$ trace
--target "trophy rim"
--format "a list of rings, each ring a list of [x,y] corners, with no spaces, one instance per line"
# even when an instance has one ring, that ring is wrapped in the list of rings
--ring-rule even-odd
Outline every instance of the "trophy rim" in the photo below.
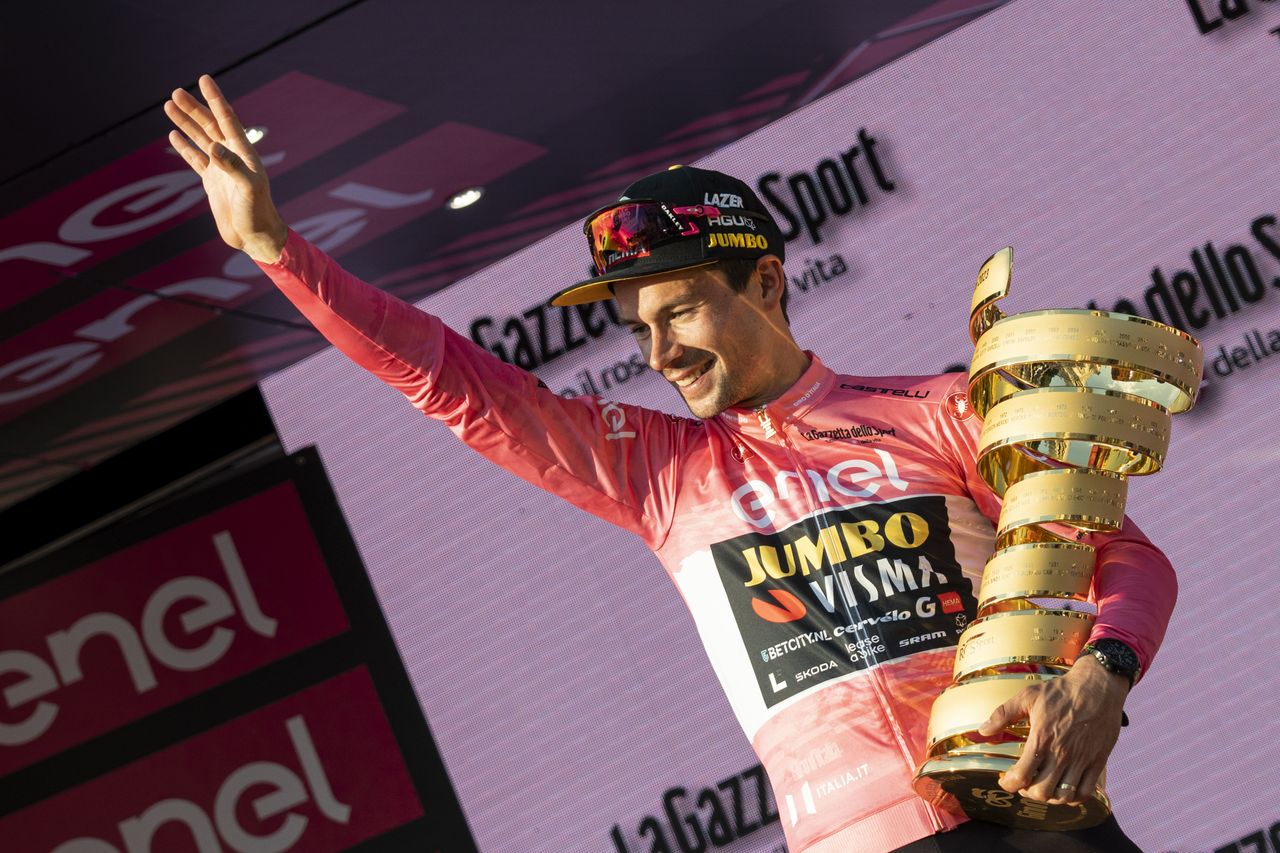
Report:
[[[1012,665],[1031,665],[1069,669],[1079,655],[1079,648],[1068,654],[1042,654],[1018,655],[1008,654],[985,657],[971,663],[960,666],[960,649],[964,647],[965,637],[962,633],[956,652],[956,658],[953,667],[953,682],[966,684],[972,676],[993,674],[991,670]],[[984,623],[990,624],[999,620],[1018,618],[1066,618],[1085,622],[1091,628],[1096,621],[1096,614],[1062,608],[1032,608],[1026,609],[1001,611],[977,618],[966,627],[965,635]]]
[[[917,771],[912,782],[913,790],[925,801],[950,813],[1024,829],[1050,831],[1085,829],[1103,822],[1112,812],[1111,802],[1100,782],[1091,797],[1081,805],[1053,804],[1032,800],[1026,800],[1053,810],[1058,819],[1049,824],[1015,819],[1014,804],[1025,801],[1018,793],[1010,794],[1010,805],[1003,809],[983,808],[969,812],[961,804],[961,799],[946,789],[943,782],[956,779],[966,786],[978,783],[989,789],[1002,791],[998,784],[999,775],[1016,762],[1011,757],[965,754],[960,756],[941,756],[926,760]],[[1075,820],[1068,820],[1064,813],[1075,815]]]
[[[1203,347],[1197,338],[1181,329],[1163,322],[1139,315],[1095,309],[1051,309],[1041,309],[1005,314],[989,326],[987,331],[1005,321],[1021,317],[1031,317],[1049,314],[1075,316],[1096,316],[1136,323],[1153,327],[1172,334],[1189,342],[1203,353]],[[995,300],[989,300],[977,309],[979,310],[990,302],[1004,297],[995,297]]]
[[[1142,466],[1122,471],[1115,471],[1105,468],[1089,468],[1091,470],[1126,476],[1145,476],[1159,472],[1164,467],[1165,453],[1119,439],[1103,441],[1095,434],[1072,432],[1025,434],[1010,436],[982,447],[975,463],[980,476],[983,472],[982,465],[992,456],[1005,450],[1018,453],[1040,468],[1024,473],[1018,482],[1035,473],[1071,468],[1078,470],[1078,468],[1055,457],[1047,457],[1062,464],[1058,466],[1050,465],[1018,447],[1045,441],[1062,441],[1086,443],[1101,446],[1130,454],[1130,458],[1142,461]],[[1001,498],[1013,484],[1006,482],[1003,476],[996,481],[1003,482],[1003,488],[987,483]]]
[[[1017,590],[981,600],[977,605],[978,618],[983,618],[1001,613],[1038,609],[1054,609],[1039,607],[1028,600],[1026,607],[1009,607],[996,610],[990,610],[993,606],[1036,598],[1064,601],[1087,601],[1087,594],[1070,594],[1064,593],[1060,590]]]
[[[1013,357],[992,362],[975,363],[975,367],[971,368],[967,391],[971,401],[976,387],[982,384],[997,381],[1013,386],[1014,382],[1000,374],[1008,372],[1010,367],[1060,363],[1098,365],[1123,368],[1148,374],[1153,380],[1174,388],[1181,397],[1168,406],[1139,394],[1120,390],[1089,385],[1037,386],[1015,389],[988,403],[986,412],[1018,393],[1062,389],[1088,390],[1122,395],[1147,402],[1173,414],[1179,414],[1190,410],[1197,401],[1199,386],[1193,387],[1165,372],[1151,369],[1117,358],[1095,357],[1055,353],[1043,356]]]
[[[1075,618],[1094,619],[1093,615],[1063,608],[1038,608],[1037,610],[1023,611],[1013,611],[977,618],[967,625],[967,630],[986,620],[994,620],[1006,618],[1015,618],[1023,616],[1029,613],[1059,616],[1068,616]]]

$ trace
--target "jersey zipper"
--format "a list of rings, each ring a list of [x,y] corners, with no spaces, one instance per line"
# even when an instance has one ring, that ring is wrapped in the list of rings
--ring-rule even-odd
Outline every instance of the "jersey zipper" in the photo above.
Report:
[[[755,409],[754,412],[763,430],[765,438],[770,439],[777,438],[777,433],[773,424],[772,420],[765,407],[762,406]],[[778,443],[786,445],[785,438]]]
[[[767,439],[772,439],[783,448],[789,461],[796,470],[800,484],[816,521],[822,508],[807,474],[803,459],[785,433],[785,429],[791,422],[791,417],[783,420],[783,430],[777,430],[765,406],[759,406],[754,412]],[[892,730],[909,773],[914,775],[915,769],[910,747],[888,700],[877,666],[868,667],[868,674],[882,713]],[[942,830],[944,826],[933,806],[922,800],[935,832]]]

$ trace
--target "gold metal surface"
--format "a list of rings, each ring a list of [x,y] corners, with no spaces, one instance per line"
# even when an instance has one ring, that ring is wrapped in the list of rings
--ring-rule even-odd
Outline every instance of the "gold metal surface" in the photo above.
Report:
[[[1170,414],[1160,406],[1139,398],[1094,388],[1052,388],[1030,390],[1006,399],[991,409],[981,431],[977,470],[998,495],[1003,495],[1009,486],[1033,471],[1064,467],[1081,467],[1133,475],[1153,473],[1161,467],[1170,440]]]
[[[962,747],[977,741],[977,729],[995,709],[1028,686],[1045,682],[1059,676],[1044,674],[1004,674],[974,678],[960,684],[953,684],[941,693],[933,706],[926,735],[926,747],[932,751],[939,742],[964,736],[964,741],[954,746]],[[1024,738],[1028,732],[1026,722],[1021,722],[1009,729]]]
[[[1011,726],[1008,731],[1019,733],[1022,739],[995,743],[975,741],[961,734],[941,741],[925,754],[929,758],[945,755],[983,755],[1001,757],[1020,758],[1025,744],[1025,738],[1029,733],[1029,725]]]
[[[1096,551],[1079,540],[1085,531],[1115,531],[1123,524],[1128,476],[1158,472],[1169,447],[1171,414],[1192,407],[1203,376],[1204,354],[1193,336],[1146,318],[1092,310],[1035,311],[1006,316],[996,303],[1009,294],[1014,252],[1006,247],[982,264],[971,304],[969,328],[975,347],[967,395],[982,423],[976,471],[1002,500],[994,553],[985,566],[977,617],[959,637],[951,685],[936,699],[928,724],[926,758],[913,783],[918,794],[938,806],[976,818],[1022,828],[1067,830],[1097,825],[1111,812],[1101,781],[1094,796],[1082,806],[1049,805],[1004,792],[997,781],[1022,755],[1029,724],[1021,720],[988,740],[976,732],[993,710],[1026,686],[1059,676],[1073,664],[1095,621],[1093,614],[1047,606],[1055,602],[1088,600]]]
[[[979,594],[978,615],[984,616],[1002,609],[1024,609],[1022,604],[1026,599],[1037,598],[1086,599],[1091,585],[1095,560],[1094,549],[1086,544],[1060,543],[1032,543],[1016,545],[997,551],[985,566]]]
[[[1006,397],[1028,388],[1085,387],[1122,393],[1151,401],[1174,413],[1185,411],[1194,403],[1203,366],[1203,353],[1194,338],[1173,327],[1142,317],[1090,310],[1051,310],[1027,312],[1004,318],[993,324],[977,343],[970,371],[969,397],[978,415],[985,418],[989,410]]]
[[[1011,278],[1013,263],[1013,247],[1006,247],[990,257],[980,268],[974,293],[971,303],[970,322],[970,338],[976,343],[988,328],[1004,316],[1003,312],[994,303],[1007,294]]]
[[[1120,476],[1097,470],[1058,468],[1029,473],[1007,490],[998,523],[997,537],[1002,538],[1013,529],[1030,525],[1059,522],[1090,530],[1117,530],[1122,527],[1128,482]]]
[[[1015,758],[993,755],[962,754],[929,759],[918,769],[913,785],[918,795],[935,806],[953,813],[1024,829],[1064,831],[1089,828],[1104,821],[1112,810],[1101,783],[1094,795],[1082,805],[1056,805],[1023,798],[1019,794],[1006,792],[999,785],[999,777],[1016,763]]]
[[[1065,610],[1036,609],[1001,612],[977,619],[966,628],[959,639],[953,674],[954,681],[961,682],[973,675],[995,674],[1000,667],[1016,664],[1030,664],[1067,668],[1072,664],[1087,639],[1095,618],[1092,614]]]

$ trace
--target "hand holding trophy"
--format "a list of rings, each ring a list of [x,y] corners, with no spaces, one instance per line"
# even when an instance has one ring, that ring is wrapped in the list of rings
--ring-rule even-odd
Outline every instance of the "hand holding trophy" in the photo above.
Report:
[[[1029,730],[1025,723],[1009,727],[993,740],[977,733],[990,714],[1029,685],[1060,677],[1072,666],[1089,636],[1095,615],[1068,606],[1087,597],[1094,571],[1094,547],[1078,541],[1080,533],[1118,531],[1123,523],[1128,475],[1151,474],[1161,468],[1169,445],[1171,415],[1191,408],[1203,374],[1203,352],[1194,338],[1172,327],[1136,316],[1091,310],[1046,310],[1005,316],[995,303],[1007,294],[1012,270],[1012,248],[1004,248],[981,267],[971,307],[970,334],[975,346],[968,391],[974,412],[984,420],[977,458],[977,472],[1003,500],[994,552],[984,571],[977,617],[959,638],[952,684],[936,700],[930,717],[925,760],[916,775],[915,791],[934,804],[976,818],[1026,829],[1079,830],[1103,822],[1111,811],[1102,783],[1084,803],[1044,802],[1002,789],[998,781],[1020,758]]]

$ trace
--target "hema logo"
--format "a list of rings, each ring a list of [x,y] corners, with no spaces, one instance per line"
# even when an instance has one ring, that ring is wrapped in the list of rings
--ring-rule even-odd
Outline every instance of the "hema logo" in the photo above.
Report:
[[[841,462],[824,472],[808,469],[803,472],[821,504],[832,500],[832,494],[856,498],[869,498],[877,494],[885,483],[902,492],[906,492],[910,485],[899,476],[895,460],[887,451],[874,449],[883,464],[879,467],[873,461],[852,459]],[[760,529],[768,529],[776,523],[769,507],[779,500],[787,500],[790,496],[790,480],[796,480],[802,490],[804,486],[802,476],[796,471],[785,470],[777,472],[773,486],[759,480],[749,480],[731,494],[732,509],[738,517]]]
[[[98,636],[112,639],[118,649],[134,693],[140,696],[159,687],[156,663],[173,671],[195,672],[214,665],[226,655],[236,637],[236,630],[223,623],[238,614],[248,630],[264,638],[275,637],[278,621],[262,611],[230,532],[223,530],[211,538],[226,579],[225,587],[204,576],[185,575],[166,581],[148,595],[136,625],[115,611],[103,610],[87,614],[65,628],[48,633],[44,638],[47,656],[16,649],[0,651],[0,673],[21,675],[20,680],[8,684],[2,694],[6,705],[5,721],[0,723],[0,746],[12,747],[30,743],[50,731],[59,713],[59,704],[53,700],[58,690],[86,679],[80,656],[86,643]],[[165,630],[180,625],[187,643],[181,644]],[[15,713],[35,703],[25,715]]]

